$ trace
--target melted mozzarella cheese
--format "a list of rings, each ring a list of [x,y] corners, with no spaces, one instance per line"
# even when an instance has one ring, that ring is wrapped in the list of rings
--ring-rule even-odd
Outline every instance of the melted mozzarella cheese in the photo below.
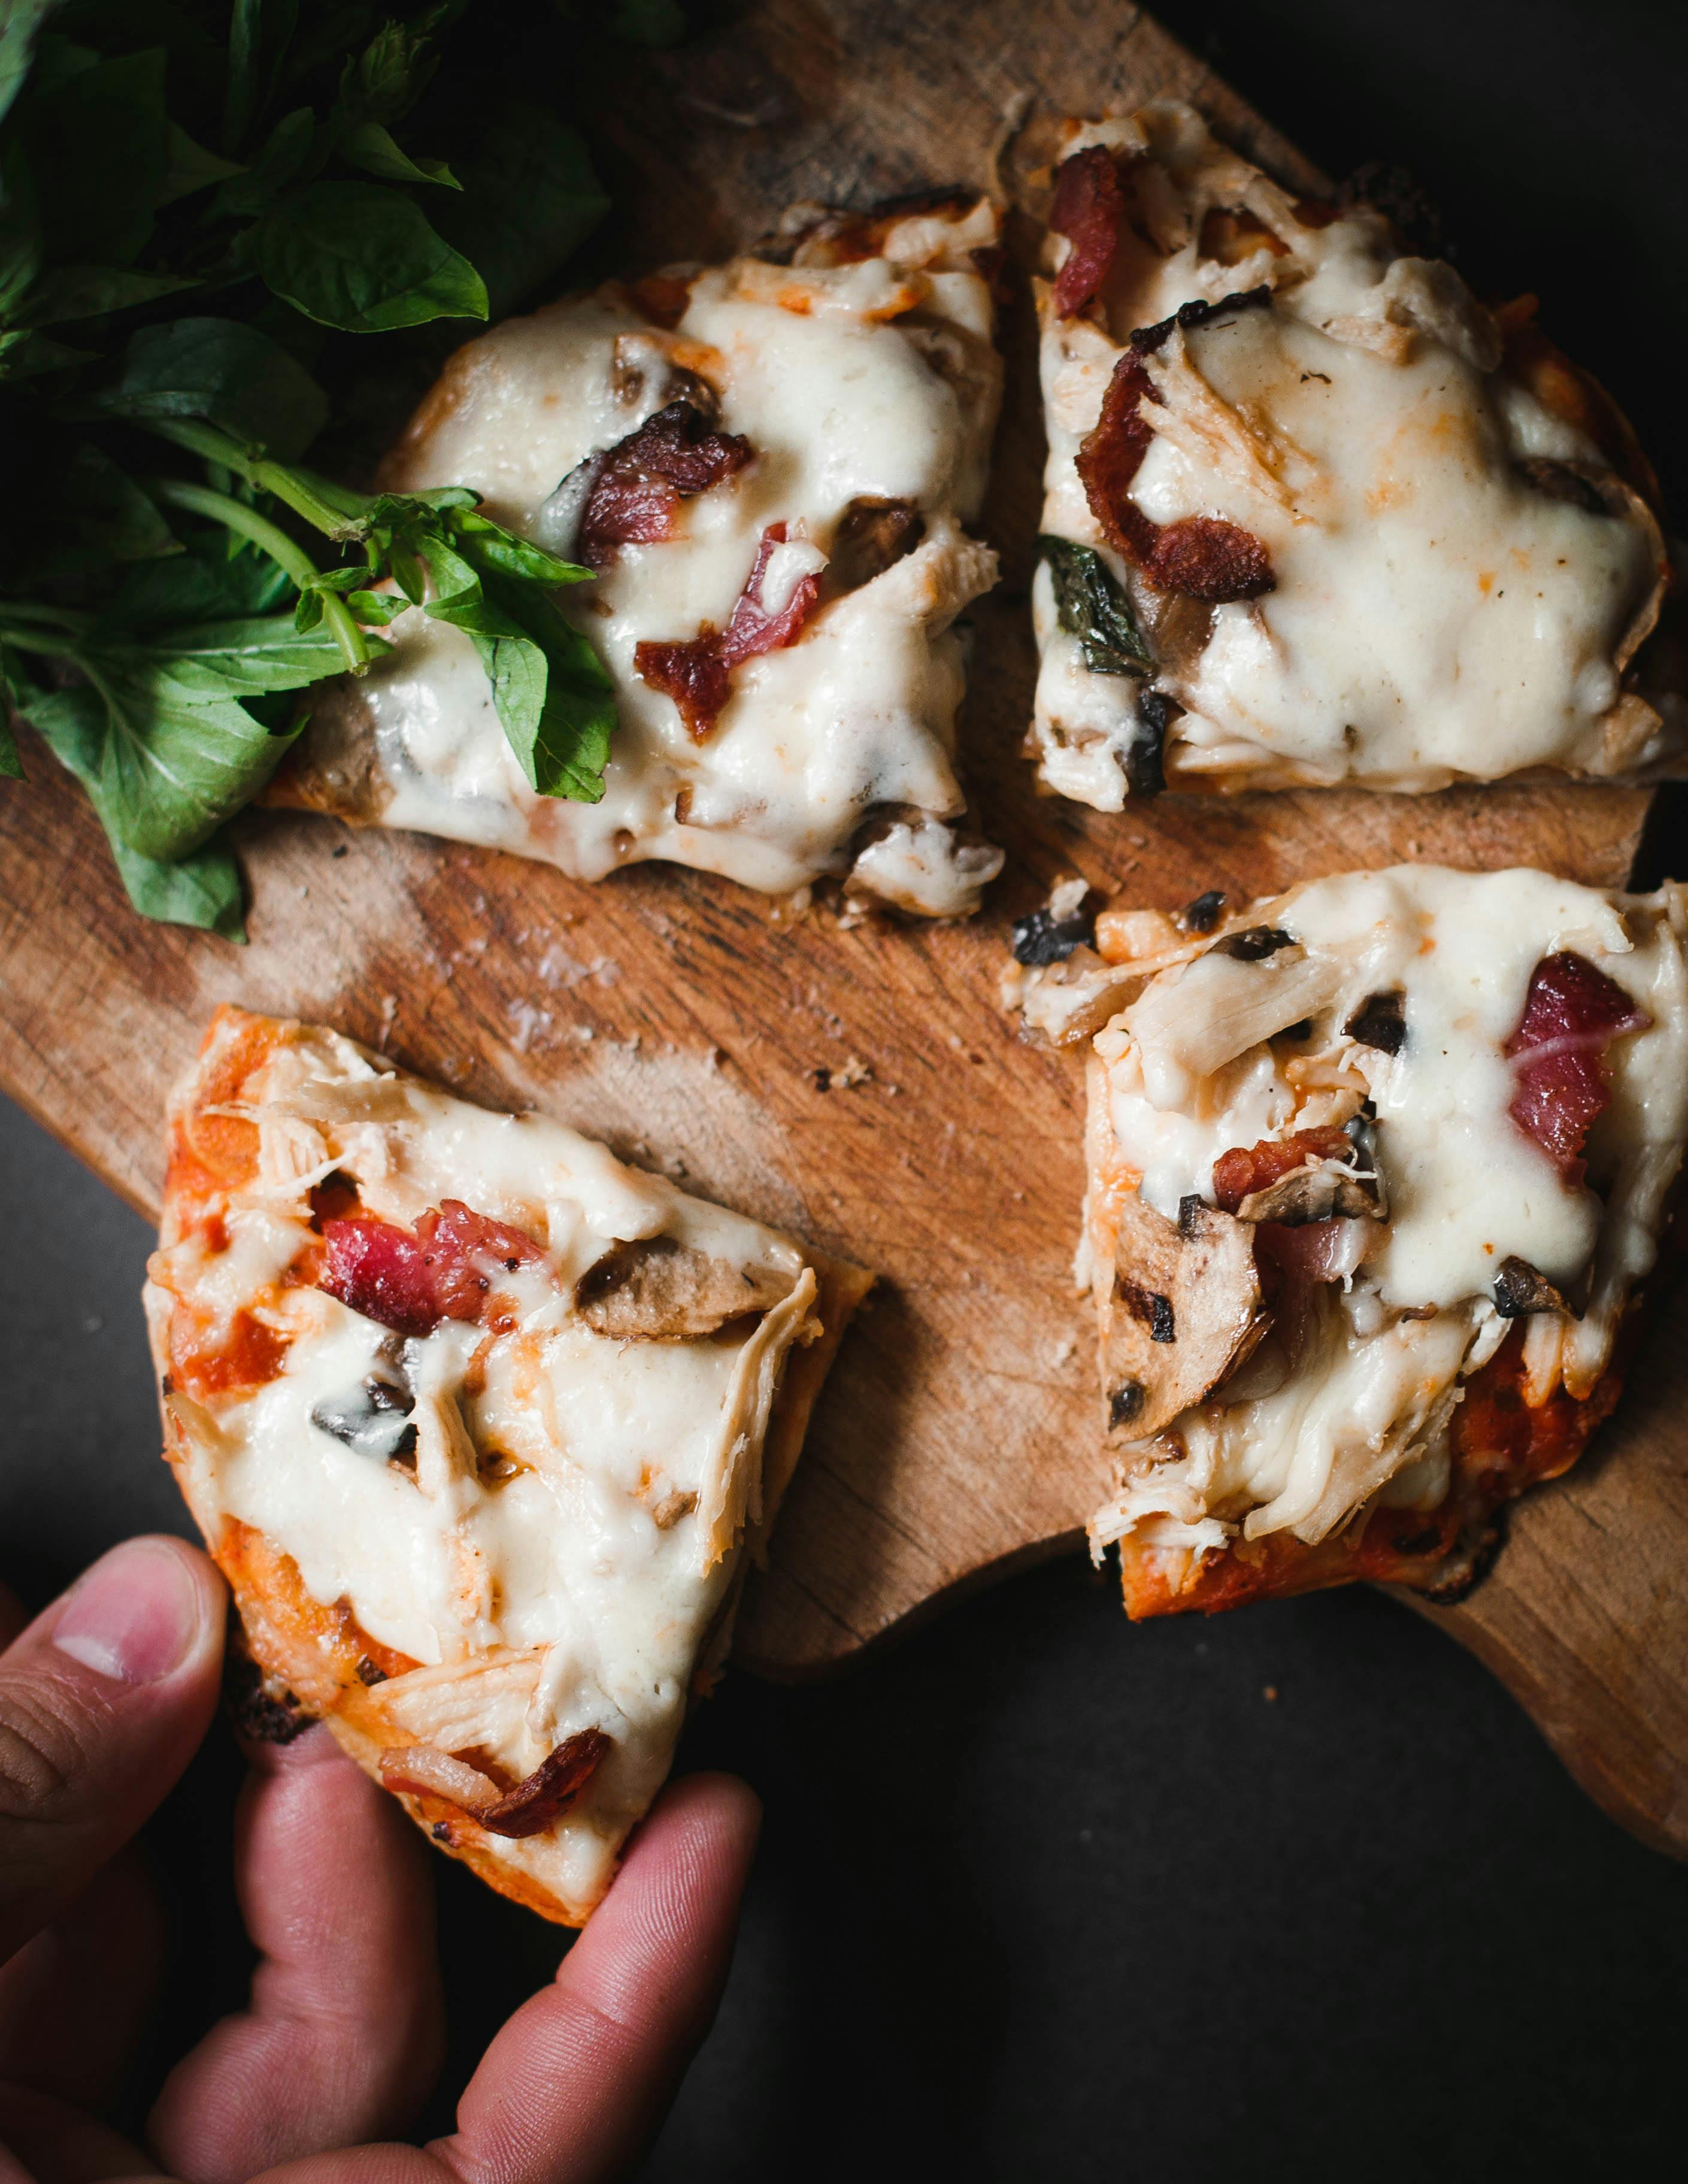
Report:
[[[1299,1357],[1285,1359],[1270,1333],[1251,1362],[1127,1465],[1121,1495],[1098,1517],[1092,1537],[1200,1548],[1283,1529],[1317,1542],[1391,1480],[1434,1503],[1446,1490],[1446,1429],[1462,1380],[1492,1355],[1508,1329],[1492,1302],[1496,1275],[1510,1256],[1524,1260],[1585,1306],[1579,1318],[1546,1313],[1529,1321],[1528,1340],[1543,1353],[1530,1384],[1539,1402],[1560,1382],[1585,1396],[1606,1367],[1625,1300],[1654,1263],[1663,1201],[1688,1137],[1688,962],[1681,894],[1620,898],[1528,870],[1476,876],[1421,866],[1313,882],[1255,910],[1291,943],[1258,962],[1214,951],[1160,973],[1097,1038],[1089,1271],[1100,1293],[1115,1270],[1106,1211],[1111,1194],[1131,1188],[1171,1220],[1188,1195],[1213,1201],[1213,1164],[1223,1150],[1283,1139],[1307,1125],[1305,1054],[1373,1104],[1375,1167],[1385,1213],[1357,1273],[1318,1292],[1318,1323]],[[1630,995],[1651,1022],[1610,1045],[1611,1105],[1590,1134],[1588,1184],[1573,1184],[1509,1114],[1518,1081],[1503,1049],[1521,1022],[1535,966],[1561,950],[1580,954]],[[1400,994],[1406,1037],[1395,1056],[1355,1041],[1343,1028],[1370,995]],[[1272,990],[1284,989],[1275,1008],[1251,1007],[1246,989]],[[1272,1042],[1294,1022],[1300,1036]]]
[[[629,862],[657,857],[716,872],[766,892],[788,892],[823,874],[851,875],[860,892],[876,893],[873,861],[856,867],[856,838],[882,811],[925,828],[926,855],[896,875],[903,906],[939,917],[967,913],[1001,855],[960,843],[950,828],[966,803],[955,772],[955,718],[964,682],[955,616],[994,581],[995,557],[961,527],[978,513],[998,389],[988,288],[968,254],[996,234],[995,210],[983,204],[965,215],[898,223],[877,258],[794,270],[744,259],[696,275],[678,327],[664,333],[611,294],[567,302],[501,327],[462,352],[389,466],[389,482],[410,491],[450,482],[474,486],[496,520],[568,554],[582,496],[565,483],[583,461],[621,441],[666,400],[679,370],[704,378],[719,398],[719,430],[747,437],[755,459],[732,479],[682,502],[676,539],[624,548],[595,581],[559,595],[610,671],[618,716],[603,800],[593,805],[536,796],[505,740],[471,639],[410,610],[391,626],[396,651],[342,695],[307,757],[343,804],[348,779],[364,780],[365,817],[534,855],[592,880]],[[764,601],[827,564],[844,511],[860,500],[907,502],[924,520],[915,550],[856,589],[823,603],[795,644],[740,663],[717,727],[701,745],[690,738],[671,699],[641,680],[633,664],[639,643],[685,640],[728,622],[768,525],[788,526]]]
[[[1285,194],[1215,144],[1188,109],[1165,108],[1079,131],[1073,141],[1149,153],[1135,182],[1160,246],[1107,332],[1088,317],[1058,320],[1045,292],[1042,365],[1050,443],[1043,530],[1096,549],[1139,605],[1162,663],[1154,682],[1185,709],[1167,733],[1164,761],[1173,786],[1231,789],[1355,783],[1410,791],[1547,769],[1605,777],[1642,772],[1679,754],[1659,715],[1622,688],[1623,671],[1656,611],[1663,544],[1650,511],[1613,476],[1596,446],[1501,372],[1494,324],[1446,265],[1395,256],[1383,222],[1362,208],[1318,228],[1302,225]],[[1266,284],[1272,301],[1172,335],[1145,362],[1156,399],[1143,406],[1156,433],[1129,493],[1155,522],[1215,515],[1245,528],[1267,549],[1277,583],[1262,597],[1172,618],[1105,539],[1074,467],[1130,328]],[[1089,671],[1077,636],[1061,627],[1048,569],[1039,568],[1033,602],[1041,659],[1034,738],[1049,785],[1106,810],[1123,805],[1124,753],[1143,733],[1132,679]],[[1204,211],[1245,205],[1268,234],[1250,258],[1226,265],[1201,253]],[[1599,512],[1534,485],[1519,465],[1534,458],[1573,465],[1599,485],[1610,512]]]
[[[229,1251],[208,1258],[203,1241],[166,1240],[157,1278],[193,1301],[231,1312],[276,1279],[309,1237],[304,1195],[312,1178],[335,1169],[355,1178],[366,1211],[404,1223],[450,1196],[547,1240],[549,1262],[499,1279],[512,1308],[505,1332],[448,1320],[402,1350],[418,1435],[413,1469],[362,1452],[312,1422],[313,1410],[393,1369],[395,1338],[319,1290],[287,1290],[266,1317],[292,1337],[281,1373],[255,1393],[209,1407],[212,1426],[196,1456],[195,1512],[213,1538],[226,1517],[248,1523],[294,1560],[309,1595],[327,1607],[343,1601],[371,1636],[424,1665],[465,1672],[512,1658],[524,1666],[520,1706],[476,1719],[474,1736],[519,1780],[568,1735],[597,1726],[615,1745],[581,1802],[547,1834],[565,1900],[589,1906],[606,1885],[618,1845],[666,1773],[699,1646],[732,1580],[737,1524],[758,1507],[762,1443],[780,1363],[793,1341],[807,1338],[815,1281],[796,1245],[760,1224],[625,1167],[597,1143],[543,1117],[495,1115],[381,1070],[359,1048],[329,1032],[305,1031],[278,1048],[250,1092],[259,1135],[314,1139],[316,1162],[239,1195],[227,1218]],[[657,1236],[788,1279],[791,1294],[758,1319],[693,1340],[618,1340],[593,1331],[572,1310],[573,1283],[615,1243]],[[489,1836],[493,1853],[526,1864],[529,1846]],[[489,1481],[476,1454],[496,1455],[515,1475]],[[413,1676],[394,1680],[401,1728]]]

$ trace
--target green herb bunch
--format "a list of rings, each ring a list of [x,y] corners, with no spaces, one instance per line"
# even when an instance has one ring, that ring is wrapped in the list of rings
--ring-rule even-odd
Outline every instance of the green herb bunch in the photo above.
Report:
[[[379,631],[409,604],[465,631],[481,655],[508,738],[538,793],[597,800],[615,717],[608,675],[555,594],[592,573],[543,552],[484,517],[466,487],[405,495],[359,493],[303,465],[305,454],[344,414],[367,336],[405,336],[382,370],[385,384],[425,384],[443,353],[433,321],[483,320],[552,276],[606,209],[578,134],[549,112],[503,103],[482,114],[483,139],[451,163],[411,148],[412,116],[454,109],[426,95],[464,0],[391,19],[391,8],[328,0],[0,0],[0,483],[39,514],[0,549],[0,692],[88,791],[134,905],[146,915],[243,938],[241,880],[220,829],[264,786],[308,717],[309,688],[390,649]],[[0,705],[0,773],[21,777],[20,756]]]

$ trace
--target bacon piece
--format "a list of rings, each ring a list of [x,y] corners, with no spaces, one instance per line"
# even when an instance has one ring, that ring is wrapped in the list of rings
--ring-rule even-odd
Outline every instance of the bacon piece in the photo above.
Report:
[[[1334,1126],[1319,1126],[1279,1141],[1259,1141],[1252,1148],[1228,1150],[1216,1162],[1213,1171],[1213,1188],[1217,1204],[1222,1211],[1231,1214],[1254,1192],[1264,1190],[1301,1167],[1320,1160],[1348,1160],[1353,1154],[1353,1143],[1344,1130]]]
[[[1125,211],[1119,170],[1113,155],[1101,146],[1091,146],[1067,158],[1058,170],[1050,218],[1050,228],[1067,237],[1072,246],[1054,284],[1052,299],[1058,317],[1070,318],[1094,298],[1106,279],[1116,255]]]
[[[1648,1027],[1652,1020],[1622,988],[1581,955],[1565,950],[1540,960],[1532,973],[1522,1021],[1502,1050],[1515,1066],[1517,1089],[1508,1112],[1518,1126],[1548,1154],[1568,1184],[1580,1184],[1586,1169],[1581,1153],[1591,1126],[1609,1103],[1612,1090],[1603,1051],[1615,1037]]]
[[[587,565],[599,570],[609,564],[621,544],[664,543],[674,538],[679,501],[703,492],[736,473],[751,460],[754,451],[747,437],[712,431],[705,413],[694,403],[680,399],[670,402],[601,457],[590,459],[598,465],[582,515],[576,549]]]
[[[553,1825],[577,1799],[612,1744],[603,1730],[592,1727],[575,1733],[556,1747],[536,1769],[509,1791],[501,1792],[490,1777],[469,1762],[424,1743],[382,1750],[378,1761],[382,1783],[388,1790],[432,1797],[458,1808],[488,1832],[518,1839],[537,1834]]]
[[[743,660],[794,644],[819,601],[820,571],[807,572],[798,579],[786,600],[772,613],[760,599],[762,584],[775,548],[788,542],[784,521],[768,526],[762,533],[755,561],[724,632],[705,622],[694,638],[671,643],[643,641],[635,648],[635,670],[647,684],[672,698],[693,739],[701,743],[711,733],[730,694],[730,671]]]
[[[1258,597],[1275,588],[1275,579],[1266,549],[1251,532],[1222,518],[1194,515],[1162,526],[1139,509],[1129,491],[1155,433],[1142,405],[1160,404],[1143,359],[1162,345],[1174,327],[1206,324],[1223,312],[1270,303],[1270,291],[1262,287],[1218,302],[1187,306],[1167,320],[1134,332],[1110,379],[1096,424],[1081,443],[1074,463],[1088,502],[1108,539],[1161,589],[1213,604]]]
[[[425,1336],[446,1318],[472,1323],[480,1318],[498,1268],[514,1273],[520,1265],[543,1262],[545,1254],[523,1233],[474,1212],[461,1201],[445,1200],[438,1212],[426,1214],[412,1231],[366,1214],[324,1222],[325,1264],[317,1285],[363,1316],[409,1336]]]

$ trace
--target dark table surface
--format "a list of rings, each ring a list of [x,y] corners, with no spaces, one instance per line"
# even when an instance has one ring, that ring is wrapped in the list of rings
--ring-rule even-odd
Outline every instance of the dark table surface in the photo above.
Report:
[[[1108,1584],[1067,1563],[1008,1581],[832,1685],[793,1691],[735,1676],[688,1730],[680,1763],[738,1769],[767,1801],[767,1827],[726,2006],[645,2172],[650,2180],[894,2178],[1428,2179],[1584,2176],[1680,2157],[1679,2096],[1688,1992],[1688,1874],[1630,1841],[1583,1798],[1502,1691],[1435,1629],[1365,1591],[1132,1630]],[[1688,8],[1618,0],[1206,0],[1161,15],[1333,173],[1377,157],[1406,162],[1435,200],[1474,286],[1541,293],[1547,325],[1627,403],[1681,510],[1688,451],[1680,420],[1688,338]],[[148,1240],[142,1225],[18,1113],[0,1105],[0,1198],[12,1247],[0,1256],[0,1572],[34,1602],[118,1536],[186,1523],[162,1465],[136,1296]],[[247,1963],[227,1897],[228,1822],[238,1762],[220,1729],[151,1834],[167,1892],[187,1916],[156,2028],[160,2049],[181,2044],[238,1996]],[[454,2044],[427,2127],[438,2129],[490,2028],[555,1964],[556,1935],[441,1861],[437,1880]]]

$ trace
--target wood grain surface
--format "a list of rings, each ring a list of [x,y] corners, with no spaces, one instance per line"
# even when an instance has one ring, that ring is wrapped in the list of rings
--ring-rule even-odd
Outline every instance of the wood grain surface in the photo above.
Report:
[[[1113,817],[1037,797],[1018,747],[1030,707],[1033,662],[1026,595],[1041,465],[1031,311],[1017,276],[1006,315],[1009,386],[987,527],[1005,562],[1002,588],[981,604],[964,742],[980,817],[1011,859],[982,917],[965,928],[844,927],[824,908],[793,920],[725,883],[643,866],[592,889],[510,857],[281,813],[248,813],[236,830],[253,889],[250,947],[142,923],[129,912],[87,808],[28,737],[29,784],[0,788],[0,1084],[136,1206],[156,1210],[162,1098],[218,1000],[326,1020],[489,1104],[536,1105],[603,1136],[620,1152],[875,1268],[883,1284],[844,1346],[763,1573],[747,1595],[738,1655],[763,1671],[795,1676],[833,1667],[960,1587],[1076,1540],[1104,1487],[1089,1336],[1067,1279],[1081,1190],[1078,1072],[1068,1059],[1020,1044],[995,1001],[1009,922],[1069,872],[1132,903],[1178,905],[1210,886],[1261,894],[1318,873],[1413,858],[1481,867],[1528,861],[1600,883],[1625,879],[1647,809],[1642,793],[1609,789],[1452,792],[1423,800],[1320,793],[1224,800],[1175,797]],[[1173,93],[1193,98],[1233,141],[1303,187],[1318,177],[1200,64],[1134,8],[961,0],[753,0],[702,45],[661,57],[595,120],[630,269],[742,246],[796,198],[849,203],[997,171],[1020,200],[1056,117]],[[1427,1613],[1505,1678],[1588,1789],[1649,1841],[1688,1854],[1688,1486],[1676,1414],[1688,1390],[1677,1312],[1657,1327],[1632,1397],[1581,1470],[1523,1507],[1498,1568],[1465,1607]],[[1033,226],[1018,216],[1010,235],[1022,273]]]

